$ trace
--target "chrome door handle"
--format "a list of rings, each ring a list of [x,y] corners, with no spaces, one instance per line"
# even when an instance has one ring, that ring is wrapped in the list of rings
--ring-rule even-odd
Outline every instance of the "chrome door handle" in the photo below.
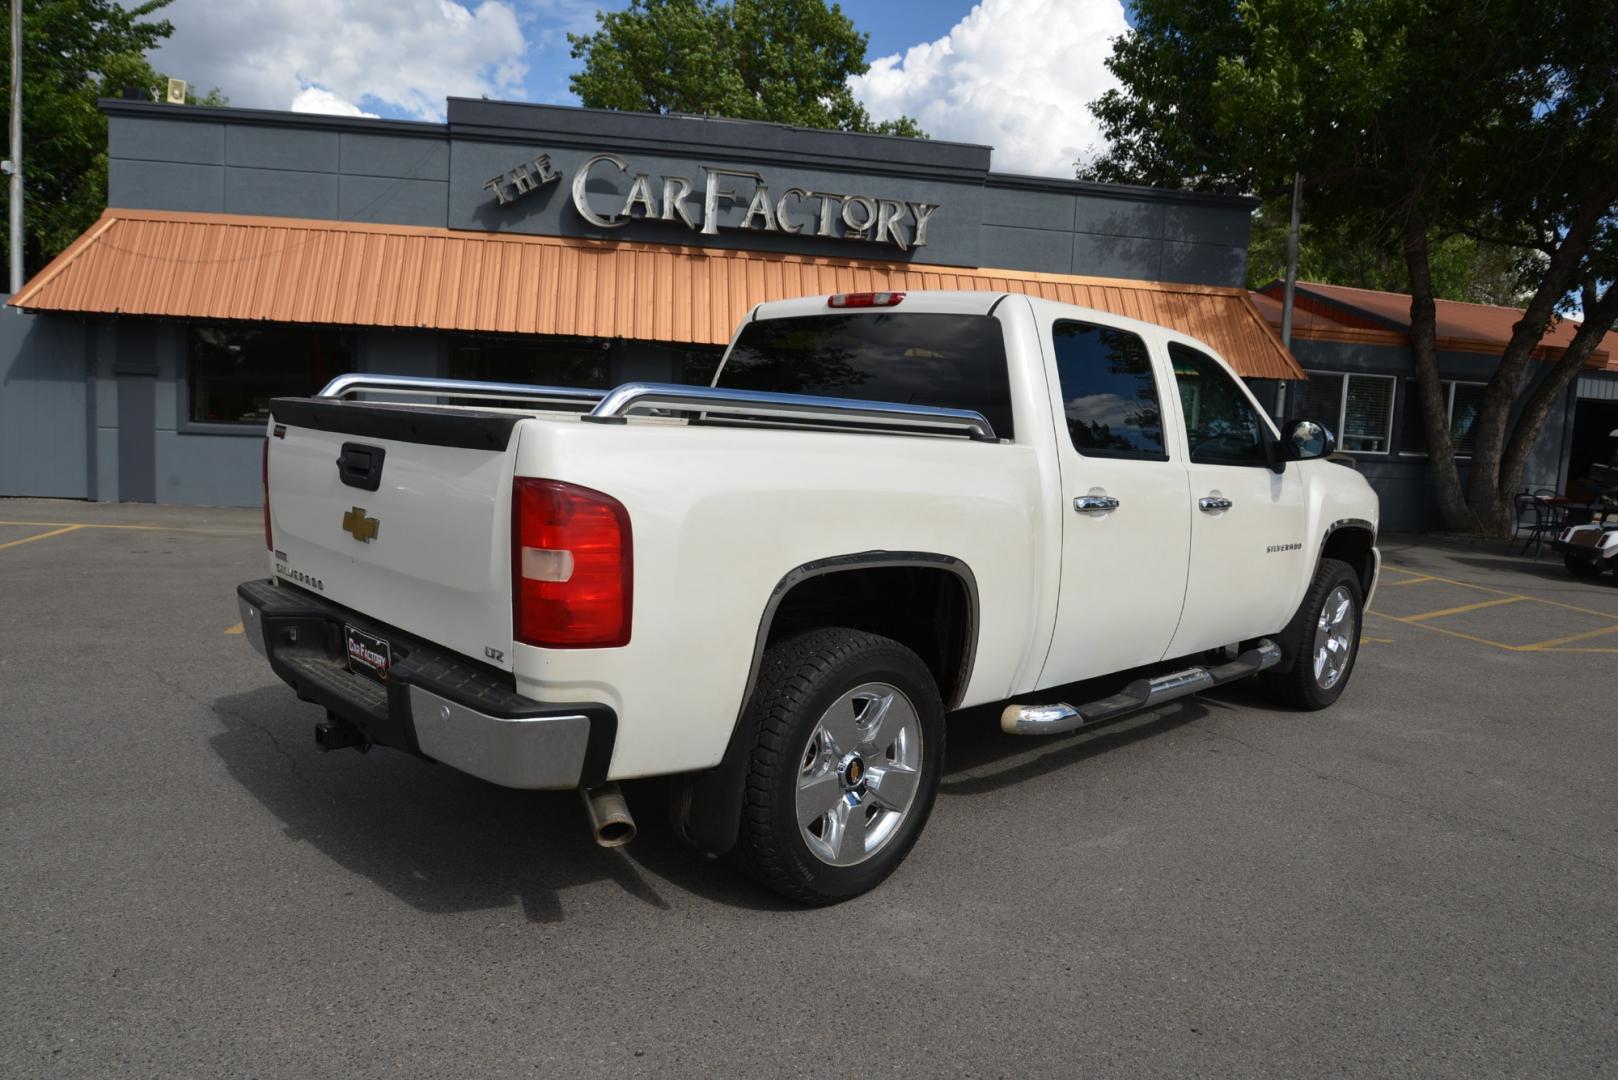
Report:
[[[1075,511],[1082,513],[1093,514],[1105,513],[1119,508],[1121,502],[1116,498],[1104,495],[1088,495],[1074,498],[1073,503]]]
[[[1205,512],[1218,512],[1232,508],[1233,503],[1230,499],[1220,496],[1207,496],[1199,499],[1199,508]]]

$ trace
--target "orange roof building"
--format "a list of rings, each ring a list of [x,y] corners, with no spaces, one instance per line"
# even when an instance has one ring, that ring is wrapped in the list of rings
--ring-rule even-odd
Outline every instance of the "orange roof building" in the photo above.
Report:
[[[1415,369],[1409,334],[1411,301],[1409,295],[1309,282],[1297,282],[1290,351],[1307,372],[1307,382],[1289,384],[1283,409],[1288,415],[1318,418],[1338,433],[1339,445],[1382,496],[1385,527],[1415,531],[1438,524],[1427,467],[1427,442],[1414,380]],[[1595,467],[1612,463],[1618,442],[1610,433],[1618,429],[1618,333],[1609,333],[1598,345],[1541,432],[1524,481],[1529,491],[1591,495]],[[1447,422],[1464,470],[1473,445],[1474,425],[1482,394],[1523,313],[1520,309],[1438,300],[1436,329]],[[1532,354],[1543,363],[1559,359],[1579,328],[1577,320],[1559,318]],[[1277,281],[1252,294],[1255,308],[1279,336],[1285,288]]]
[[[1243,285],[1251,200],[993,173],[990,147],[792,128],[780,125],[451,98],[443,124],[108,101],[109,209],[9,301],[12,350],[0,347],[0,493],[212,504],[258,504],[258,450],[271,397],[314,393],[330,377],[351,370],[603,386],[630,380],[707,382],[737,321],[759,301],[845,290],[982,289],[1034,294],[1165,324],[1205,340],[1251,379],[1302,378]]]

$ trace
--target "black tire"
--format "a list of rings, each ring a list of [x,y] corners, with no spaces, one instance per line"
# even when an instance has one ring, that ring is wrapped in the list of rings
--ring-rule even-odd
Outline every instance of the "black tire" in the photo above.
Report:
[[[1314,579],[1293,619],[1277,640],[1285,661],[1292,663],[1288,670],[1263,676],[1263,683],[1277,700],[1304,710],[1318,710],[1328,707],[1340,697],[1355,669],[1363,624],[1363,592],[1357,575],[1349,565],[1339,560],[1327,558],[1321,560]],[[1353,628],[1347,647],[1346,665],[1330,686],[1323,686],[1316,674],[1314,641],[1322,612],[1328,598],[1340,588],[1344,589],[1351,601]]]
[[[744,720],[753,732],[739,838],[731,854],[733,862],[759,883],[797,902],[818,907],[859,896],[884,880],[906,856],[924,827],[936,794],[944,751],[944,708],[932,674],[916,654],[892,639],[843,627],[810,631],[772,646],[764,654],[754,695]],[[823,819],[800,829],[797,810],[800,780],[815,774],[843,785],[850,770],[829,767],[832,747],[821,724],[829,709],[847,695],[868,684],[884,684],[901,692],[911,707],[920,733],[920,747],[907,751],[917,763],[913,794],[903,812],[862,804],[848,811],[869,821],[876,817],[887,831],[876,848],[854,865],[834,865],[812,850],[804,832],[827,822]],[[887,752],[900,746],[895,742],[872,759],[875,771],[891,766]],[[861,711],[853,723],[865,720]]]
[[[1571,555],[1564,555],[1564,563],[1568,571],[1573,577],[1587,579],[1599,577],[1605,568],[1601,562],[1581,558]]]

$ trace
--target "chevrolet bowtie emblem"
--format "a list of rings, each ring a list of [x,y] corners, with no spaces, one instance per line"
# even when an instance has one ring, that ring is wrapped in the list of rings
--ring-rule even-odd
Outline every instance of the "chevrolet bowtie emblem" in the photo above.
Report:
[[[379,518],[367,517],[364,508],[354,507],[343,514],[342,528],[360,542],[367,543],[376,538],[379,532]]]

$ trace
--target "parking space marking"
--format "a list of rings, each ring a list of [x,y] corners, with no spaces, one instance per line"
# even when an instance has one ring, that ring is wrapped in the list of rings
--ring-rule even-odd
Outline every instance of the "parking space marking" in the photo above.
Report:
[[[1494,595],[1530,600],[1537,603],[1592,615],[1605,619],[1618,618],[1618,612],[1597,610],[1539,597],[1527,595],[1436,575],[1417,575],[1428,581],[1456,586]],[[1385,565],[1383,569],[1389,569],[1416,576],[1417,572]],[[1415,580],[1408,584],[1417,584]]]
[[[1618,624],[1580,633],[1523,646],[1522,649],[1540,651],[1613,633],[1618,632]],[[1614,651],[1602,649],[1598,651]]]
[[[244,633],[244,624],[239,622],[223,631],[227,635],[240,635]]]
[[[1375,643],[1390,644],[1394,643],[1394,639],[1366,636],[1368,635],[1361,635],[1361,643]]]
[[[1424,621],[1413,621],[1409,618],[1396,616],[1368,609],[1365,614],[1429,630],[1475,643],[1513,652],[1599,653],[1604,654],[1618,654],[1618,647],[1561,647],[1561,639],[1523,645],[1514,645],[1491,640]],[[1618,626],[1602,628],[1601,633],[1618,631]],[[1570,640],[1581,640],[1588,635],[1576,635]]]
[[[69,524],[62,527],[46,532],[3,543],[0,543],[0,550],[73,532],[83,527],[76,524]],[[6,522],[0,522],[0,524],[11,525],[50,524],[54,523]]]
[[[1418,575],[1401,581],[1383,582],[1379,583],[1381,587],[1392,587],[1416,584],[1436,580],[1432,575]],[[1410,573],[1396,567],[1386,567],[1386,569],[1395,570],[1402,573]]]
[[[257,535],[256,530],[206,529],[188,527],[130,524],[75,523],[50,521],[0,520],[0,526],[20,526],[61,527],[58,531],[70,531],[80,529],[148,531],[232,537]]]
[[[1402,617],[1406,622],[1417,622],[1475,611],[1498,606],[1526,601],[1532,599],[1525,596],[1508,596],[1485,601]]]
[[[1511,651],[1519,651],[1519,647],[1486,639],[1473,635],[1425,622],[1412,622],[1406,618],[1387,614],[1367,608],[1366,614],[1430,630],[1473,642]]]

